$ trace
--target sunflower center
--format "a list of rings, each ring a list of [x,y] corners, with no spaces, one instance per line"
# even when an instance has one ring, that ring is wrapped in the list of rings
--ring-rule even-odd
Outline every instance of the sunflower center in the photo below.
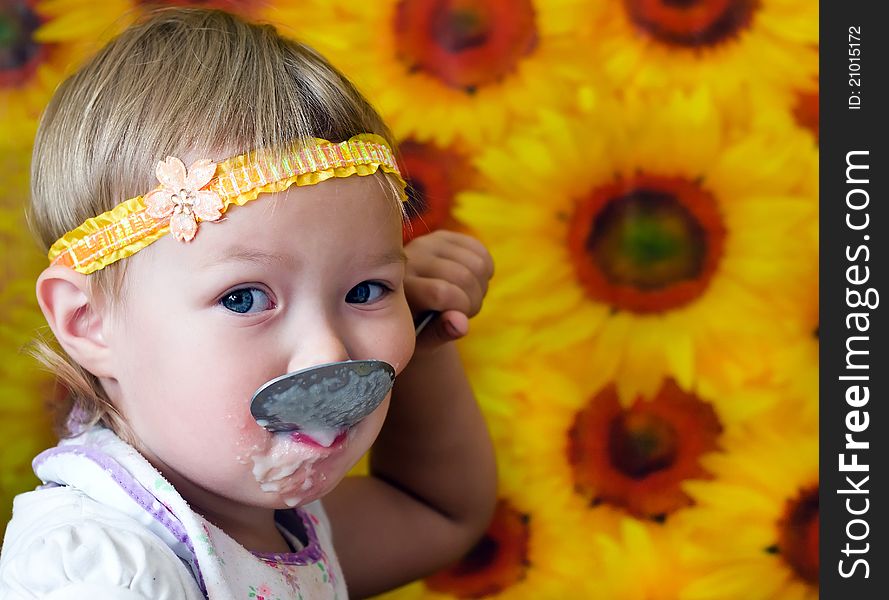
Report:
[[[490,18],[483,6],[475,7],[454,5],[456,6],[442,6],[438,7],[432,23],[432,34],[436,42],[447,51],[455,53],[484,44],[489,35],[488,25]]]
[[[490,534],[485,534],[473,548],[469,552],[455,569],[457,574],[462,576],[480,572],[492,565],[497,557],[500,545]]]
[[[692,216],[671,194],[649,189],[637,189],[624,196],[614,198],[597,217],[586,241],[587,250],[610,280],[644,289],[657,289],[683,279],[692,279],[699,276],[706,251],[705,233]]]
[[[458,563],[427,578],[426,585],[432,590],[462,598],[479,598],[500,593],[524,579],[528,566],[528,542],[530,535],[529,516],[518,511],[509,502],[502,500],[498,504],[493,518],[486,533]]]
[[[0,7],[0,86],[18,85],[30,78],[41,58],[43,53],[43,46],[34,41],[33,34],[40,24],[40,19],[30,7],[30,3],[21,1],[15,2],[4,2]]]
[[[605,503],[622,508],[635,516],[661,518],[691,503],[691,499],[682,489],[682,482],[688,479],[705,478],[709,476],[699,462],[702,455],[717,450],[717,439],[723,429],[711,405],[680,389],[672,379],[667,379],[654,398],[648,400],[639,398],[628,408],[621,406],[614,385],[605,386],[576,416],[568,434],[568,458],[572,471],[576,492],[594,505]]]
[[[622,414],[612,422],[609,434],[609,453],[613,465],[630,478],[641,479],[652,473],[669,467],[675,459],[678,451],[678,442],[675,428],[658,416],[649,414]]]
[[[497,81],[515,71],[520,60],[533,50],[537,41],[534,10],[530,0],[401,0],[396,8],[394,25],[398,57],[411,69],[427,73],[449,86],[475,92],[478,87]]]
[[[818,584],[819,554],[819,506],[818,487],[816,485],[801,490],[797,497],[788,501],[782,518],[779,523],[779,550],[784,559],[802,579],[814,585]]]
[[[410,209],[414,215],[420,215],[426,211],[429,206],[426,200],[426,195],[425,184],[421,181],[417,179],[412,179],[406,189]]]
[[[624,0],[625,8],[631,21],[640,28],[662,43],[691,48],[718,45],[740,34],[742,30],[748,27],[759,4],[759,0]]]
[[[816,90],[815,92],[797,92],[794,105],[792,110],[794,118],[798,125],[807,129],[813,133],[817,141],[819,137],[819,95]]]
[[[399,144],[400,165],[408,183],[407,191],[408,201],[406,208],[409,222],[405,224],[403,235],[405,243],[413,237],[444,227],[451,218],[451,210],[457,193],[466,186],[465,180],[470,169],[464,156],[449,148],[442,148],[431,143],[420,142],[410,139]]]
[[[629,181],[607,185],[596,189],[578,205],[570,226],[569,246],[579,279],[593,299],[636,312],[664,311],[690,302],[705,290],[720,256],[725,232],[713,197],[694,183],[683,179],[640,175]]]

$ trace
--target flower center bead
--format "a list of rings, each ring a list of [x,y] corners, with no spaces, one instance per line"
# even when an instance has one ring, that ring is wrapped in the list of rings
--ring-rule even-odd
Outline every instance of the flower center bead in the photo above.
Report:
[[[642,30],[661,42],[666,44],[690,48],[715,46],[736,36],[752,22],[753,15],[759,6],[759,0],[624,0],[625,9],[631,21]]]
[[[597,188],[578,203],[569,227],[568,244],[578,278],[592,299],[611,304],[617,308],[639,313],[666,311],[691,302],[706,289],[722,254],[725,232],[714,198],[697,184],[681,178],[638,175],[627,181],[623,180]]]
[[[680,389],[672,379],[668,379],[652,400],[638,399],[628,408],[621,407],[614,385],[610,385],[594,396],[586,406],[577,413],[568,434],[567,452],[577,493],[588,500],[593,506],[603,503],[622,508],[635,516],[659,519],[691,503],[691,499],[682,489],[682,481],[710,477],[700,464],[702,455],[718,449],[717,440],[723,429],[711,405]]]
[[[495,82],[514,72],[521,59],[532,52],[537,42],[534,10],[530,0],[401,0],[396,7],[394,22],[395,40],[398,57],[412,70],[425,72],[449,86],[474,92],[481,86]]]
[[[31,78],[48,52],[48,46],[34,42],[33,35],[42,22],[37,14],[31,9],[32,2],[19,0],[0,4],[0,87],[10,87],[20,85]]]
[[[184,189],[180,189],[178,193],[172,196],[173,201],[179,209],[179,210],[188,214],[193,211],[194,196],[190,190]]]
[[[802,579],[813,585],[818,585],[819,555],[819,504],[818,487],[815,485],[801,490],[798,496],[788,501],[783,515],[778,525],[779,535],[778,549],[783,558]]]
[[[438,572],[425,580],[427,587],[438,592],[452,595],[458,598],[479,598],[500,593],[524,579],[529,565],[528,546],[530,535],[530,517],[514,508],[508,501],[499,500],[494,516],[485,534],[461,560],[450,568]]]

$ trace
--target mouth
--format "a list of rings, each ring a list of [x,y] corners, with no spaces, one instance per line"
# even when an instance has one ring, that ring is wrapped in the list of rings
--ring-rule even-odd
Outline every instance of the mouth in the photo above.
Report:
[[[294,442],[315,448],[324,449],[332,449],[340,447],[346,440],[349,430],[347,427],[339,430],[333,429],[310,431],[295,431],[290,434],[290,439]]]

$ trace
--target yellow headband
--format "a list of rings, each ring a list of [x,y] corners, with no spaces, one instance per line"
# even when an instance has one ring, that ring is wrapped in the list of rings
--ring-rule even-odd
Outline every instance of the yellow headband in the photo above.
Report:
[[[157,164],[156,173],[161,186],[147,194],[124,201],[109,211],[88,220],[56,241],[48,251],[51,265],[64,265],[84,274],[89,274],[139,251],[169,232],[178,240],[187,242],[193,239],[200,221],[216,221],[232,204],[241,205],[257,198],[259,194],[284,191],[292,185],[305,186],[319,183],[330,178],[373,174],[379,169],[397,177],[402,189],[401,200],[405,200],[405,183],[400,174],[392,151],[383,138],[374,134],[360,134],[338,144],[317,138],[304,146],[295,146],[278,161],[273,162],[262,156],[243,154],[217,164],[205,159],[197,161],[187,169],[179,159],[171,157]]]

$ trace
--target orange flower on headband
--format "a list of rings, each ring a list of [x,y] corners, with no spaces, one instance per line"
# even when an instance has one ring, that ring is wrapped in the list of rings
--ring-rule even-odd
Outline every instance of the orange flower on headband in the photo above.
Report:
[[[216,163],[206,159],[197,160],[186,170],[184,163],[176,157],[167,157],[165,161],[159,162],[156,168],[156,175],[162,187],[149,193],[145,197],[146,212],[152,217],[160,219],[170,216],[170,231],[176,240],[187,242],[194,238],[198,225],[198,219],[205,221],[216,221],[222,216],[223,200],[215,191],[200,189],[209,183],[216,173]]]

